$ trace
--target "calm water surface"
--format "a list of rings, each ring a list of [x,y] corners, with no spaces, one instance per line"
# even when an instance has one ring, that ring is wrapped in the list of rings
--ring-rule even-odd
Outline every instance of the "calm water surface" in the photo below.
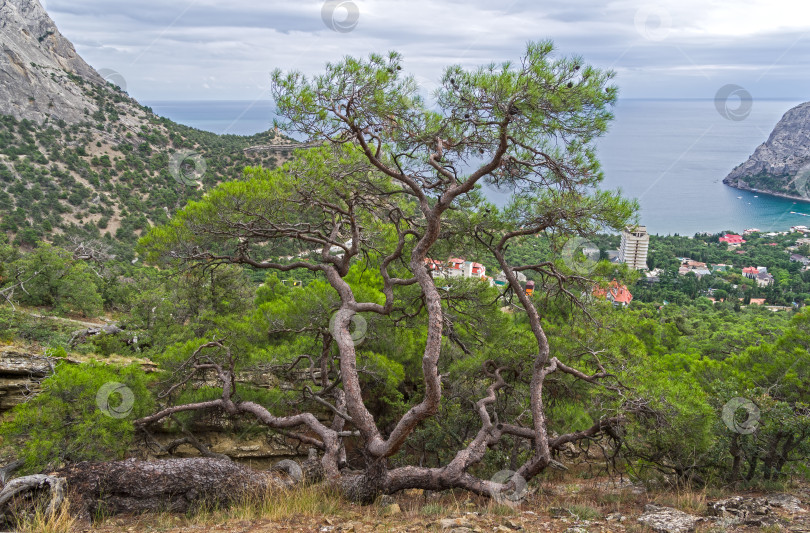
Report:
[[[768,231],[781,231],[798,224],[810,225],[810,218],[789,212],[810,213],[810,204],[736,190],[723,185],[722,180],[737,164],[742,163],[768,136],[784,112],[802,102],[781,100],[755,100],[751,113],[745,120],[733,121],[724,118],[716,111],[713,100],[620,100],[615,109],[615,119],[607,135],[598,141],[599,153],[605,175],[604,188],[620,188],[626,196],[639,199],[641,207],[641,219],[651,233],[692,235],[698,232],[739,231],[753,227]],[[157,114],[196,128],[222,134],[248,135],[271,129],[275,104],[267,99],[256,102],[236,101],[147,102]],[[504,195],[492,192],[493,201],[503,200]]]

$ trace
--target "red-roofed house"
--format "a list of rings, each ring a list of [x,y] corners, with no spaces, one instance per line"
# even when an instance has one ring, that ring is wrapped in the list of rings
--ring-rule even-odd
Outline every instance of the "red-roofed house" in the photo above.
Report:
[[[732,234],[725,234],[724,236],[719,238],[719,242],[724,242],[732,246],[739,246],[746,242],[740,235]]]
[[[451,268],[455,270],[461,270],[463,265],[466,261],[463,259],[455,258],[451,258],[448,260],[448,264],[449,262]]]
[[[759,273],[759,272],[758,268],[754,267],[746,267],[742,269],[742,274],[746,277],[753,279],[756,278]]]
[[[473,262],[471,265],[471,272],[473,276],[479,277],[481,276],[485,276],[485,273],[486,269],[483,265],[479,263]]]
[[[632,301],[633,297],[628,288],[624,285],[619,284],[615,278],[608,286],[607,289],[600,287],[594,288],[593,295],[601,298],[605,298],[610,301],[615,305],[627,306]]]
[[[439,277],[455,277],[476,278],[487,281],[492,285],[493,281],[492,278],[486,276],[486,268],[483,264],[458,258],[451,258],[444,262],[427,258],[424,261],[427,269],[431,272],[434,278]]]
[[[424,261],[428,270],[433,271],[442,269],[444,265],[444,262],[439,260],[434,260],[429,258],[425,258]]]

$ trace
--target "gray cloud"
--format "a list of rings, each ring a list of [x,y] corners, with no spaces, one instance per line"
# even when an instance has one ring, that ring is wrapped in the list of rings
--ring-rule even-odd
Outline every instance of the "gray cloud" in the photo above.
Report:
[[[622,96],[661,98],[712,98],[718,87],[731,82],[745,87],[756,97],[801,97],[809,90],[805,67],[810,53],[810,9],[786,0],[736,2],[720,0],[707,5],[696,0],[668,1],[652,4],[634,0],[585,0],[553,5],[528,1],[499,4],[481,0],[445,2],[389,0],[355,2],[360,15],[357,27],[349,33],[332,32],[321,20],[321,1],[269,2],[193,0],[172,2],[145,0],[136,3],[101,0],[48,0],[47,8],[61,30],[94,67],[114,69],[126,77],[129,93],[142,100],[191,99],[253,99],[267,97],[269,72],[276,67],[313,73],[321,70],[324,63],[348,55],[363,55],[395,49],[405,54],[406,68],[428,87],[440,77],[444,66],[457,63],[468,66],[517,58],[527,40],[553,39],[561,55],[575,54],[600,67],[615,69]]]

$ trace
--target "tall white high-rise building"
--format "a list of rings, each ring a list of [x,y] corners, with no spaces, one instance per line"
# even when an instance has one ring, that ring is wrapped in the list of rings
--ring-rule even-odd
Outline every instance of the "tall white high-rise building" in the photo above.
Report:
[[[620,262],[628,264],[629,267],[638,270],[647,270],[647,262],[646,264],[649,245],[649,235],[646,230],[646,226],[637,226],[633,227],[628,227],[622,232],[622,236],[619,256]]]

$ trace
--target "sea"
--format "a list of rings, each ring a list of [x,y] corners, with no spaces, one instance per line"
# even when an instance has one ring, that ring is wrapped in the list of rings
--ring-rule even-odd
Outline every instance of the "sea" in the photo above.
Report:
[[[615,117],[607,134],[598,140],[598,152],[605,178],[601,188],[621,190],[624,196],[637,199],[640,205],[640,222],[653,234],[675,234],[691,236],[702,232],[741,231],[755,227],[765,232],[786,230],[795,225],[810,225],[810,207],[810,203],[785,199],[764,194],[737,190],[724,185],[721,180],[737,165],[745,161],[767,137],[784,113],[802,102],[798,100],[753,100],[749,113],[720,113],[712,99],[667,100],[645,99],[620,99],[614,110]],[[220,134],[250,135],[271,129],[274,116],[274,102],[267,100],[253,101],[157,101],[145,103],[158,114],[179,123]],[[486,194],[497,204],[503,203],[509,194],[492,190]]]

